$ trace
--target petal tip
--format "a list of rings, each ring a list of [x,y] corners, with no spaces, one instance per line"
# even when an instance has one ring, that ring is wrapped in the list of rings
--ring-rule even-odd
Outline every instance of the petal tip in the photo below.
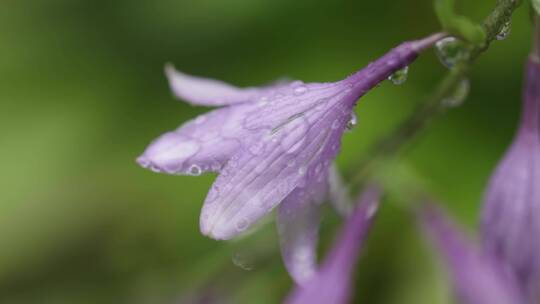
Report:
[[[148,168],[151,164],[151,161],[144,155],[142,155],[136,158],[136,163],[140,165],[140,166],[144,168]]]
[[[215,224],[214,225],[215,220],[212,220],[208,215],[203,212],[200,219],[200,230],[203,235],[215,240],[229,240],[233,238],[235,236],[228,233],[222,229],[215,229],[217,228]]]
[[[203,235],[212,239],[220,241],[220,240],[224,241],[232,239],[233,237],[226,234],[224,234],[220,232],[215,229],[211,229],[207,227],[203,227],[201,226],[200,230]]]
[[[166,62],[164,65],[164,72],[168,78],[169,77],[173,75],[173,74],[177,72],[175,67],[173,63],[169,62]]]
[[[150,160],[147,156],[143,155],[140,155],[136,160],[137,163],[142,167],[146,169],[148,169],[154,172],[159,173],[164,172],[164,170],[163,170]]]

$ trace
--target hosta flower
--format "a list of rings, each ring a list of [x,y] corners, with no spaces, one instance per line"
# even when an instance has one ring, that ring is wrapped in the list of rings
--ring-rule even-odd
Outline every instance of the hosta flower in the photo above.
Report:
[[[285,302],[288,304],[342,304],[349,303],[349,299],[351,295],[352,279],[358,254],[370,228],[379,205],[379,190],[375,188],[370,188],[362,195],[356,208],[347,220],[334,246],[331,251],[325,259],[317,273],[308,280],[301,286],[297,286]]]
[[[425,230],[431,237],[447,265],[455,287],[458,303],[463,304],[524,304],[520,290],[513,276],[499,260],[488,254],[482,252],[477,248],[456,228],[454,224],[439,211],[431,207],[423,209],[422,217]]]
[[[508,263],[515,272],[524,288],[533,293],[540,299],[539,289],[540,285],[540,139],[539,126],[540,104],[540,64],[538,60],[530,59],[528,63],[524,93],[522,118],[514,141],[493,175],[488,187],[485,198],[482,223],[483,240],[486,250]]]
[[[219,81],[190,76],[167,67],[166,71],[173,91],[177,96],[195,105],[222,107],[199,117],[160,137],[152,143],[138,160],[142,166],[162,173],[198,175],[209,170],[220,173],[207,195],[201,215],[200,226],[202,233],[216,239],[230,239],[245,231],[262,217],[279,205],[277,220],[281,238],[282,250],[288,269],[297,281],[302,281],[312,273],[315,265],[315,250],[319,217],[318,209],[326,194],[328,169],[340,149],[341,137],[352,115],[353,108],[359,97],[398,70],[409,65],[418,55],[420,51],[432,45],[442,35],[434,35],[423,40],[408,42],[402,44],[360,71],[341,81],[330,83],[306,83],[296,81],[257,88],[238,88]]]

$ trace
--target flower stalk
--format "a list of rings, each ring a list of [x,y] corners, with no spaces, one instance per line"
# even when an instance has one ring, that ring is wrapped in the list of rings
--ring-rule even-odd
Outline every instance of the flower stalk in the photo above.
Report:
[[[493,10],[488,16],[483,23],[483,27],[487,34],[485,43],[478,46],[473,46],[469,60],[460,63],[453,67],[437,86],[433,92],[410,116],[386,136],[379,140],[373,147],[366,156],[355,165],[350,167],[355,168],[354,172],[349,172],[351,179],[351,183],[356,185],[364,183],[373,172],[379,162],[383,159],[393,156],[422,132],[430,122],[440,114],[444,113],[447,107],[442,101],[466,78],[471,67],[479,56],[489,48],[490,44],[494,41],[506,22],[510,19],[512,14],[515,10],[521,4],[521,0],[499,0]],[[539,35],[536,33],[537,41]]]

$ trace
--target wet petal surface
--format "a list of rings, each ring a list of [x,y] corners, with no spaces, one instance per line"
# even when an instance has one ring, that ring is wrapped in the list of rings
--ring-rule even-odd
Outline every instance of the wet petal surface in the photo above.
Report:
[[[194,105],[209,106],[222,106],[255,101],[264,96],[279,90],[283,87],[287,86],[288,82],[277,82],[276,84],[265,87],[257,87],[239,88],[219,80],[189,75],[176,70],[171,64],[165,66],[165,70],[171,89],[176,97]]]

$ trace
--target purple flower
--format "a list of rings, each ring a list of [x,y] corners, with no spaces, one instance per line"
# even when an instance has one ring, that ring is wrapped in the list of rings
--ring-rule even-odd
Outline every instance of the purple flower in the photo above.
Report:
[[[499,260],[475,248],[465,236],[438,210],[429,205],[421,214],[425,229],[430,236],[441,253],[447,265],[454,284],[459,303],[466,304],[524,304],[522,297],[516,281],[512,275]]]
[[[361,196],[358,206],[348,218],[333,248],[324,261],[317,273],[308,280],[301,286],[297,286],[289,296],[285,302],[288,304],[336,304],[349,303],[349,299],[351,295],[352,276],[354,271],[358,253],[372,223],[379,204],[379,200],[380,194],[378,189],[374,188],[370,188]]]
[[[258,88],[237,88],[220,81],[190,76],[179,72],[168,66],[166,70],[172,89],[177,96],[195,105],[212,106],[224,106],[189,122],[155,140],[137,160],[140,165],[158,172],[195,175],[211,171],[220,173],[208,194],[201,214],[200,225],[202,233],[216,239],[230,239],[245,231],[262,217],[279,205],[278,224],[285,263],[293,277],[300,282],[313,273],[319,221],[319,207],[327,192],[327,179],[329,167],[339,151],[341,138],[358,98],[396,71],[410,64],[418,56],[419,52],[435,43],[443,35],[437,34],[422,40],[405,42],[365,68],[345,79],[334,83],[305,83],[297,81]]]
[[[540,298],[540,223],[540,139],[539,126],[540,104],[540,62],[531,58],[528,63],[523,103],[523,112],[519,128],[511,146],[491,178],[485,197],[482,224],[482,231],[483,245],[487,251],[505,261],[513,269],[524,289]]]

